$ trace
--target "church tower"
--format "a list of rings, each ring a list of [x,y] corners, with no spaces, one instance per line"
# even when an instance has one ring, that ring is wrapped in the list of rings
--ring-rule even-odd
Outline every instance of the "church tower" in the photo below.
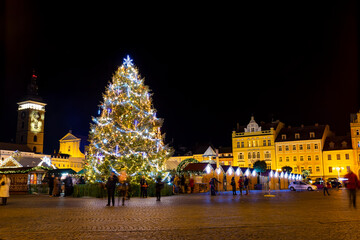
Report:
[[[27,88],[27,94],[22,101],[17,103],[18,105],[18,118],[17,122],[16,143],[19,144],[24,144],[28,146],[33,152],[38,153],[43,153],[44,135],[44,128],[45,108],[46,104],[38,94],[37,77],[33,71],[33,74],[30,83]]]

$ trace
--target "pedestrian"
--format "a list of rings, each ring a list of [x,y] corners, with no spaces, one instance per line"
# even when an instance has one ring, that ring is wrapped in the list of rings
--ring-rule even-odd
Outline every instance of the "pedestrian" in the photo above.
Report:
[[[330,195],[328,191],[328,185],[324,180],[323,183],[323,193],[325,197],[327,192],[328,197]]]
[[[59,179],[59,177],[55,177],[54,180],[54,185],[52,193],[53,198],[54,197],[59,197],[60,195],[61,187],[61,183]]]
[[[146,180],[144,175],[143,175],[141,180],[140,181],[141,192],[140,195],[141,198],[147,198],[147,192],[148,184]]]
[[[64,181],[65,189],[64,195],[65,197],[68,196],[72,195],[73,191],[73,184],[71,175],[67,175]]]
[[[181,193],[185,193],[185,177],[183,174],[180,179],[181,191]]]
[[[230,183],[232,187],[233,195],[237,195],[236,190],[236,186],[235,177],[233,176],[231,180],[231,183]]]
[[[81,176],[78,182],[78,184],[85,184],[85,180],[84,176]]]
[[[185,182],[184,186],[185,190],[185,193],[188,193],[189,181],[189,177],[188,174],[185,178]]]
[[[119,205],[119,201],[121,197],[122,199],[122,206],[124,206],[125,200],[128,196],[129,185],[128,178],[126,171],[124,170],[125,171],[121,171],[121,172],[118,179],[119,183],[118,191],[119,190],[118,203]]]
[[[194,189],[194,179],[192,175],[191,174],[189,181],[189,185],[191,193],[193,193]]]
[[[349,169],[348,168],[348,172],[345,176],[346,179],[347,177],[346,184],[346,188],[348,189],[349,193],[349,206],[350,208],[352,204],[355,209],[356,207],[356,190],[359,185],[359,181],[358,178],[355,173],[354,173]]]
[[[244,187],[244,183],[243,176],[241,176],[238,182],[239,183],[239,187],[240,195],[242,195],[242,191]]]
[[[6,205],[7,203],[7,199],[10,195],[9,194],[9,190],[11,181],[9,177],[8,177],[4,174],[3,174],[0,180],[0,196],[2,199],[2,204],[0,205]]]
[[[210,183],[209,182],[210,186],[211,196],[216,196],[216,191],[215,184],[218,183],[222,183],[216,179],[217,178],[213,178],[215,177],[211,178]]]
[[[55,175],[53,174],[52,173],[48,180],[49,191],[49,195],[52,196],[53,192],[54,184]]]
[[[116,205],[115,204],[115,193],[116,185],[118,181],[118,179],[114,172],[112,172],[110,177],[108,179],[105,186],[107,188],[108,198],[108,204],[105,206],[110,206],[110,200],[111,198],[112,206]]]
[[[155,187],[156,191],[156,196],[157,200],[155,201],[160,201],[161,197],[161,191],[164,186],[164,185],[161,180],[161,177],[158,177],[156,181]]]
[[[246,176],[245,175],[244,186],[246,192],[245,195],[248,195],[249,193],[249,178]]]
[[[177,193],[175,194],[179,193],[179,186],[180,180],[178,175],[176,175],[174,179],[174,193]]]

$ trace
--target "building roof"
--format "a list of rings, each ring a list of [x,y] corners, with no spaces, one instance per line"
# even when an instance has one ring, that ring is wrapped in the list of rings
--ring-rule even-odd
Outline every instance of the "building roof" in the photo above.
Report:
[[[326,126],[327,125],[316,125],[318,124],[311,126],[289,127],[285,127],[281,129],[275,141],[277,142],[298,141],[305,140],[318,139],[322,139]],[[311,131],[312,132],[314,133],[314,137],[310,137],[310,136]],[[295,134],[299,134],[297,139]],[[285,137],[287,138],[283,139],[283,135],[287,136]]]
[[[323,151],[340,150],[348,149],[352,149],[352,145],[351,136],[334,136],[330,137],[327,137],[324,144],[323,149]]]
[[[266,123],[262,121],[259,123],[258,124],[262,131],[266,130],[270,130],[272,127],[275,131],[280,122],[281,121],[277,120],[269,123]],[[247,128],[247,124],[245,125],[238,125],[236,129],[236,132],[244,132],[244,129]]]
[[[68,133],[61,139],[59,140],[61,141],[76,140],[80,140],[82,139],[78,138],[75,136],[70,132]]]
[[[229,165],[221,165],[221,167],[225,173],[226,173],[231,166]]]
[[[15,151],[17,150],[23,152],[32,152],[28,146],[24,144],[18,144],[12,143],[0,142],[0,150],[4,150]]]
[[[216,167],[216,164],[200,163],[190,163],[182,170],[184,171],[201,172],[205,171],[205,169],[209,164],[215,171]]]

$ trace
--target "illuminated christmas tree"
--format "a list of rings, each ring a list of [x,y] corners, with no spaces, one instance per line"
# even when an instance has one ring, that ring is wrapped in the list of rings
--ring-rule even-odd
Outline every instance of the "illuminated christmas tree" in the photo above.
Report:
[[[163,170],[163,163],[171,154],[171,150],[168,146],[164,145],[164,135],[161,134],[162,119],[156,118],[156,111],[152,106],[152,101],[150,91],[148,86],[144,85],[144,80],[140,76],[138,70],[134,65],[128,55],[124,60],[123,65],[117,69],[106,89],[103,95],[103,100],[100,105],[98,118],[93,117],[93,122],[89,135],[90,144],[87,153],[87,157],[86,168],[87,176],[91,182],[106,177],[113,171],[119,172],[125,169],[129,175],[143,174],[155,177]]]

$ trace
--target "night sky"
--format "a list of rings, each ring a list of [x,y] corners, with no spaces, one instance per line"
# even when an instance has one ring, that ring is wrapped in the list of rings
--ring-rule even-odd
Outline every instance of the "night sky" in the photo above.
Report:
[[[102,99],[102,94],[112,75],[128,53],[153,93],[153,103],[158,112],[157,116],[165,119],[162,131],[166,133],[166,142],[175,147],[182,146],[192,147],[199,143],[210,143],[216,146],[231,146],[231,134],[237,124],[246,125],[253,113],[256,121],[267,122],[278,119],[288,125],[297,126],[301,125],[326,124],[338,135],[345,135],[349,130],[349,114],[359,111],[358,59],[358,7],[355,1],[327,2],[303,4],[297,3],[264,3],[221,5],[217,2],[198,5],[192,4],[157,5],[153,3],[144,5],[90,3],[82,4],[73,2],[53,4],[46,1],[7,1],[0,2],[1,24],[0,33],[0,81],[1,85],[0,106],[0,141],[7,142],[15,139],[17,114],[17,102],[24,96],[34,68],[38,76],[39,93],[47,104],[45,120],[45,139],[44,152],[50,154],[59,148],[59,140],[71,129],[76,136],[87,137],[92,116],[97,116],[98,105]]]

